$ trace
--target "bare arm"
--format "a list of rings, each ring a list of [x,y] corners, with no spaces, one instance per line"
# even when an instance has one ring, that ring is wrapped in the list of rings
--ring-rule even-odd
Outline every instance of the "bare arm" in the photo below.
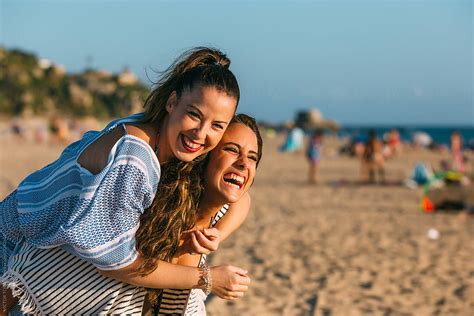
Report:
[[[219,229],[220,235],[220,239],[221,241],[225,240],[228,236],[240,227],[247,217],[249,213],[251,204],[251,198],[249,193],[247,192],[240,200],[230,205],[229,209],[226,214],[218,222],[215,227]]]
[[[123,268],[116,270],[98,270],[102,275],[122,281],[133,285],[150,288],[169,288],[184,289],[199,288],[199,269],[169,263],[164,261],[160,261],[157,269],[151,273],[145,276],[141,276],[138,272],[138,268],[143,261],[142,257],[138,256],[136,260],[131,264]]]
[[[168,288],[181,289],[204,288],[199,268],[174,264],[163,261],[160,261],[157,268],[148,275],[142,276],[137,271],[139,266],[143,259],[139,256],[133,263],[121,269],[108,271],[98,270],[103,275],[127,283],[138,286],[150,288]],[[243,296],[243,294],[247,289],[251,279],[247,275],[247,271],[240,268],[228,265],[211,267],[210,271],[212,280],[212,286],[211,291],[218,296],[225,299],[236,299]]]

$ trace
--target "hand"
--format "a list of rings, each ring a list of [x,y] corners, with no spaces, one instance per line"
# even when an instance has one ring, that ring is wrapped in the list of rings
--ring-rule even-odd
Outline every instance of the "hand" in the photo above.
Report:
[[[243,269],[234,266],[228,265],[219,266],[211,267],[210,271],[212,280],[212,287],[211,292],[223,299],[232,300],[236,300],[244,296],[244,292],[247,291],[248,287],[250,283],[250,279],[247,275],[247,271]]]
[[[178,252],[178,256],[185,253],[194,254],[208,254],[213,251],[217,251],[220,241],[220,231],[216,228],[208,228],[201,231],[197,229],[183,233],[182,237],[183,243],[179,247]]]

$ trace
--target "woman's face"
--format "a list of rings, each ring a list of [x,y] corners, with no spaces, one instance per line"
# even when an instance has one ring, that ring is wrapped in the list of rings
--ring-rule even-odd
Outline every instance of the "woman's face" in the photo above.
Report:
[[[165,161],[174,156],[179,159],[185,161],[190,161],[214,148],[218,143],[222,137],[235,111],[237,103],[235,98],[230,96],[225,92],[217,90],[216,87],[196,85],[190,90],[184,90],[179,98],[174,91],[168,100],[166,109],[169,114],[166,129],[161,131],[159,147],[159,156],[160,160]],[[161,140],[162,136],[164,139],[163,143]]]
[[[239,123],[232,123],[228,128],[217,146],[209,155],[209,161],[208,166],[205,172],[205,194],[223,203],[234,202],[238,201],[249,188],[254,180],[258,155],[258,151],[257,138],[254,132],[246,125]]]

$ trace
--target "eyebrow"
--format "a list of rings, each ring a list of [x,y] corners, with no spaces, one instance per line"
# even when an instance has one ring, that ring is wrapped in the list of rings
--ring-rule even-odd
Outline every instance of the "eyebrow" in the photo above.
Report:
[[[238,144],[234,142],[227,142],[223,145],[227,145],[231,144],[237,146],[240,150],[241,148],[242,147]],[[258,153],[252,150],[249,151],[250,154],[254,154],[258,156]]]
[[[201,110],[195,105],[191,104],[188,104],[188,107],[190,107],[197,111],[201,117],[202,115],[203,117],[203,114]],[[222,121],[215,121],[216,123],[220,123],[228,125],[229,123],[230,122]]]

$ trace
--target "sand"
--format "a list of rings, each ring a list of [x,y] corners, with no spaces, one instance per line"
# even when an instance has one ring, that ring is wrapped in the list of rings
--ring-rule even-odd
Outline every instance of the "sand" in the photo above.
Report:
[[[353,184],[359,178],[359,165],[356,159],[336,155],[336,146],[341,142],[328,138],[325,146],[317,185],[307,185],[307,166],[303,154],[281,154],[277,150],[282,138],[265,139],[264,158],[259,168],[256,181],[252,189],[252,210],[245,224],[210,257],[212,265],[227,263],[248,269],[253,283],[243,299],[231,302],[210,296],[207,303],[208,315],[215,315],[474,315],[474,218],[448,213],[424,214],[419,208],[422,189],[410,189],[402,185],[379,186]],[[2,136],[0,140],[0,199],[4,198],[25,175],[58,157],[63,144],[35,144],[31,141]],[[386,163],[387,178],[394,181],[406,179],[417,160],[436,164],[440,159],[448,157],[448,153],[435,153],[420,149],[405,149],[404,154]],[[430,239],[427,235],[430,228],[439,231],[439,239]]]

